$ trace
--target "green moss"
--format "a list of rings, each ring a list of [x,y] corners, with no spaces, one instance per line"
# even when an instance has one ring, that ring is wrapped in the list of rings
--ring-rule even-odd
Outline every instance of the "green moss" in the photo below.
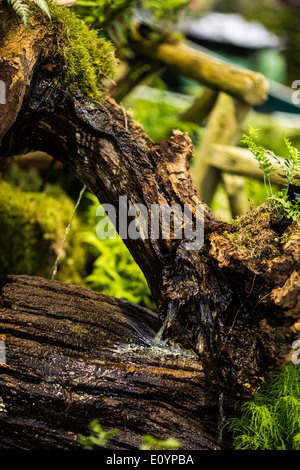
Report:
[[[3,180],[0,184],[0,218],[1,222],[0,243],[0,279],[9,274],[21,274],[38,275],[50,278],[55,260],[68,223],[74,208],[73,202],[61,191],[59,197],[52,197],[45,194],[30,192],[25,192]],[[64,253],[61,258],[62,263],[59,269],[57,278],[66,282],[82,285],[81,275],[84,269],[85,261],[85,255],[80,243],[78,221],[74,219],[70,236],[67,240]]]
[[[113,76],[115,70],[116,62],[114,54],[114,47],[111,42],[103,38],[100,38],[95,30],[90,29],[84,21],[77,17],[75,13],[69,9],[50,2],[49,7],[51,17],[51,21],[39,10],[35,9],[31,25],[34,25],[37,20],[54,33],[55,43],[54,49],[50,51],[44,51],[47,57],[54,65],[54,72],[58,83],[64,85],[68,85],[80,90],[89,97],[95,99],[100,99],[102,93],[100,87],[102,78],[109,76]]]
[[[286,225],[282,223],[278,224],[272,203],[266,202],[242,215],[233,221],[231,225],[232,229],[230,232],[225,231],[222,236],[230,241],[233,248],[240,251],[243,251],[244,259],[249,258],[271,259],[278,255],[282,247],[282,243],[279,242],[279,237],[283,235],[290,236],[290,231],[293,227],[293,224]],[[280,228],[280,233],[277,232]]]
[[[234,447],[238,450],[300,450],[300,366],[291,364],[282,371],[278,373],[270,380],[264,383],[259,391],[254,395],[252,399],[242,405],[242,413],[241,418],[234,418],[229,421],[226,426],[231,430],[234,440]]]

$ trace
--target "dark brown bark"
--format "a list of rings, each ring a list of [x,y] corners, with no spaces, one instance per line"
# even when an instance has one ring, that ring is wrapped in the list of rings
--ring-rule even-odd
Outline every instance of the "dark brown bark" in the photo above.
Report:
[[[174,373],[170,382],[165,382],[164,372],[154,379],[168,411],[168,418],[163,418],[163,428],[173,431],[165,422],[178,423],[180,419],[167,400],[167,395],[175,393],[174,403],[179,403],[191,422],[191,436],[186,438],[186,446],[193,446],[203,436],[203,446],[208,448],[217,440],[215,423],[211,429],[212,439],[201,426],[209,421],[207,411],[193,414],[183,405],[185,392],[191,386],[201,389],[200,396],[195,393],[204,407],[211,406],[216,417],[220,393],[233,399],[250,397],[264,380],[291,360],[292,343],[299,333],[299,303],[300,281],[299,224],[295,226],[286,245],[274,244],[277,251],[273,256],[261,257],[239,249],[229,237],[224,236],[224,230],[234,233],[233,227],[218,220],[211,213],[207,205],[203,204],[204,244],[202,250],[186,250],[185,240],[142,238],[124,241],[145,275],[159,310],[159,318],[163,336],[173,339],[187,349],[191,347],[198,357],[192,365],[192,373],[196,371],[195,382],[190,373],[182,388],[174,384]],[[176,131],[169,141],[153,143],[140,127],[110,97],[100,103],[89,100],[78,91],[55,87],[50,71],[40,70],[36,52],[36,72],[34,76],[32,66],[22,83],[30,82],[22,106],[14,116],[15,124],[0,117],[2,133],[2,151],[14,153],[27,148],[43,151],[56,157],[95,193],[101,203],[110,203],[116,208],[118,222],[121,218],[118,210],[119,196],[126,196],[130,204],[144,204],[150,214],[152,204],[166,204],[170,209],[173,203],[193,205],[203,203],[194,188],[188,162],[193,155],[193,147],[187,134]],[[25,291],[20,305],[15,304],[23,280],[15,291],[8,287],[14,284],[10,279],[3,289],[4,307],[1,312],[7,335],[13,312],[18,319],[20,306],[25,303],[22,322],[27,333],[14,331],[10,340],[31,334],[40,338],[39,343],[48,342],[49,355],[44,363],[45,370],[38,374],[37,383],[48,383],[47,368],[52,367],[48,357],[56,363],[61,361],[61,349],[56,349],[70,340],[72,352],[77,342],[86,351],[81,335],[79,339],[69,332],[60,345],[54,325],[48,324],[48,318],[56,315],[58,306],[62,308],[61,329],[68,328],[69,315],[68,302],[78,301],[76,287],[68,287],[68,293],[58,283],[54,288],[65,293],[48,305],[46,296],[40,293],[35,309],[46,316],[44,334],[40,334],[39,320],[30,327],[32,319],[28,302],[29,290]],[[22,418],[29,430],[33,409],[43,409],[43,392],[33,407],[22,407],[23,390],[19,388],[20,373],[16,372],[14,382],[9,392],[9,413],[3,418],[9,427],[10,419]],[[139,406],[140,392],[126,379],[122,390],[127,399],[117,406],[124,418],[128,409],[132,410],[136,429],[140,429],[139,415],[148,423],[142,429],[155,430],[149,424],[149,410]],[[59,406],[64,406],[62,416],[65,423],[69,422],[68,414],[72,407],[64,391],[56,412],[44,418],[50,434],[53,421],[58,419]],[[130,358],[126,365],[139,363],[139,374],[148,385],[153,383],[149,363],[139,355]],[[125,373],[119,360],[112,365],[101,361],[101,367],[107,371],[107,379],[113,375],[115,381]],[[256,231],[273,239],[284,232],[284,228],[266,224]],[[51,382],[47,393],[56,395],[55,386],[60,387],[60,380],[64,380],[64,390],[68,389],[70,378],[59,372],[56,379]],[[106,325],[111,331],[101,350],[112,361],[108,341],[113,345],[117,340],[115,327]],[[105,385],[109,398],[104,394],[104,403],[114,406],[113,383],[108,380]],[[19,356],[13,360],[12,367],[18,371],[26,357],[25,349],[21,349]],[[33,380],[26,390],[27,397],[34,392],[34,381],[39,365],[35,363],[31,372]],[[89,316],[94,311],[85,296],[79,308]],[[255,211],[249,219],[249,229],[254,229],[261,214]],[[78,365],[62,358],[69,375]],[[93,401],[86,422],[95,415],[97,407]],[[156,395],[150,395],[149,408],[155,410]],[[95,346],[89,336],[88,360]],[[128,443],[135,445],[134,424]],[[138,309],[143,323],[148,324],[143,311]],[[46,283],[43,288],[52,291],[54,284]],[[32,343],[30,354],[34,355],[37,342]],[[88,386],[97,388],[97,380],[92,380]],[[76,429],[76,418],[70,418],[70,424]],[[54,398],[47,403],[47,409],[56,403]],[[89,377],[77,377],[85,385]],[[4,67],[6,58],[3,54],[0,70]],[[113,424],[110,413],[105,424]],[[40,410],[34,419],[42,416]],[[114,319],[110,317],[110,324],[114,325]],[[9,362],[3,370],[12,366]],[[56,437],[54,446],[59,444]]]
[[[142,435],[149,434],[162,438],[175,437],[182,443],[184,449],[219,449],[219,394],[215,389],[210,391],[202,367],[197,358],[166,346],[151,347],[160,323],[152,312],[120,300],[56,281],[26,276],[9,276],[2,289],[0,319],[1,340],[6,344],[6,364],[0,364],[1,389],[0,434],[0,449],[80,449],[78,433],[89,435],[89,423],[97,417],[105,429],[118,428],[120,432],[106,445],[109,449],[131,449],[139,447]],[[234,403],[227,397],[221,397],[223,409]]]
[[[225,242],[221,233],[232,228],[214,218],[208,207],[204,204],[205,245],[201,251],[185,250],[183,241],[168,239],[126,239],[125,243],[144,272],[159,310],[161,321],[172,318],[165,326],[165,334],[179,342],[186,348],[194,348],[204,363],[208,376],[221,386],[230,389],[243,396],[253,393],[267,374],[285,362],[295,335],[294,318],[289,320],[272,300],[272,291],[281,287],[298,268],[297,245],[293,265],[280,257],[280,262],[286,266],[280,278],[276,275],[276,263],[269,262],[268,270],[259,259],[254,264],[243,262],[243,253],[227,245],[231,258],[227,263],[223,263]],[[37,77],[15,125],[12,130],[14,134],[13,146],[19,151],[23,146],[38,149],[54,155],[93,191],[102,203],[110,203],[118,209],[118,197],[125,194],[131,203],[143,203],[150,212],[152,203],[169,204],[202,203],[193,186],[188,164],[193,152],[190,140],[186,134],[175,132],[170,141],[154,144],[129,116],[125,119],[123,109],[110,100],[100,104],[87,100],[79,91],[54,89],[51,79]],[[264,297],[268,300],[265,304],[259,300]],[[274,350],[270,356],[269,347]]]

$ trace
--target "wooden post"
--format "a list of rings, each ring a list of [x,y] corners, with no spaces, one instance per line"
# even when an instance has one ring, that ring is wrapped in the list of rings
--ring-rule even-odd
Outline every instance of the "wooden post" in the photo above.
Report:
[[[200,95],[195,98],[192,104],[184,113],[179,116],[179,119],[183,121],[187,121],[195,123],[201,125],[205,119],[207,119],[208,115],[212,110],[215,104],[218,94],[216,91],[209,89],[205,89]]]
[[[234,99],[226,93],[220,93],[213,109],[209,116],[203,139],[198,153],[195,157],[194,164],[192,168],[193,178],[197,188],[201,196],[207,204],[211,203],[215,190],[221,179],[221,171],[211,165],[207,158],[210,153],[211,146],[216,143],[224,145],[235,145],[241,134],[244,120],[249,110],[249,106],[242,102]]]

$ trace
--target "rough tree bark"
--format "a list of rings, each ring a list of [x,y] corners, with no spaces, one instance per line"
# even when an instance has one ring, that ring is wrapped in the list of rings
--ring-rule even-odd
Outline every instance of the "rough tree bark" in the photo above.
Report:
[[[0,318],[1,340],[5,342],[7,363],[0,365],[1,383],[0,448],[17,449],[79,449],[78,433],[89,434],[89,423],[97,417],[104,428],[119,428],[119,433],[108,444],[108,449],[138,449],[143,434],[157,435],[162,438],[175,437],[183,444],[184,449],[219,449],[220,408],[235,405],[229,397],[220,398],[220,393],[206,382],[202,366],[195,356],[171,347],[149,347],[154,340],[159,324],[157,316],[149,311],[126,302],[56,281],[26,276],[9,276],[2,289]]]
[[[55,87],[49,68],[44,69],[39,62],[42,40],[33,36],[25,57],[22,47],[14,44],[7,28],[1,26],[4,34],[0,48],[0,76],[4,73],[10,91],[0,119],[2,152],[14,153],[27,148],[43,151],[55,156],[81,180],[104,203],[111,203],[116,209],[119,222],[119,196],[126,196],[129,204],[143,204],[151,215],[151,205],[191,204],[195,212],[196,203],[203,206],[204,244],[202,250],[186,250],[185,240],[143,238],[123,240],[144,273],[158,307],[162,338],[169,338],[194,351],[198,358],[188,362],[188,370],[178,361],[168,363],[168,371],[162,370],[151,375],[157,364],[149,352],[150,364],[143,353],[136,351],[124,364],[122,355],[113,356],[110,347],[125,332],[125,343],[129,342],[128,331],[120,329],[121,302],[115,311],[110,300],[57,283],[11,278],[3,282],[1,302],[1,332],[8,347],[8,363],[3,365],[1,381],[5,411],[1,413],[2,423],[8,433],[7,446],[13,446],[13,434],[20,447],[35,447],[34,420],[42,419],[45,424],[40,424],[45,439],[35,441],[41,445],[53,437],[53,447],[58,446],[60,427],[67,426],[67,431],[80,428],[81,413],[86,404],[88,419],[99,406],[98,392],[107,414],[102,424],[115,426],[121,411],[125,435],[127,409],[130,434],[114,446],[136,446],[136,435],[146,431],[174,431],[178,423],[178,408],[185,417],[184,447],[217,448],[219,397],[225,400],[224,409],[233,401],[251,396],[265,379],[290,361],[293,343],[299,333],[300,254],[299,250],[300,224],[295,224],[287,242],[279,247],[276,255],[266,258],[256,257],[239,249],[224,232],[234,233],[234,228],[216,219],[194,189],[188,161],[193,157],[193,147],[187,134],[178,131],[166,142],[154,143],[123,109],[108,96],[101,104],[88,100],[80,91]],[[148,334],[150,328],[157,333],[158,323],[145,310],[126,306],[127,325],[130,330],[131,316],[127,308],[134,310],[135,319],[139,314]],[[95,300],[98,311],[106,308],[114,313],[103,326],[104,333],[97,329],[98,315],[93,316]],[[89,384],[89,377],[77,375],[76,368],[82,357],[81,347],[85,352],[83,362],[96,372]],[[16,437],[17,417],[26,428],[27,438]],[[272,238],[283,232],[282,227],[270,226],[264,228]],[[140,379],[146,388],[145,396],[149,404],[147,412],[142,401]],[[131,362],[139,380],[129,382]],[[47,354],[41,367],[39,363],[45,341]],[[67,307],[69,302],[79,302],[71,314]],[[74,445],[74,435],[68,445],[66,434],[62,441],[66,447]],[[48,292],[57,291],[57,297],[48,302]],[[83,399],[84,407],[79,403],[81,390],[87,391]],[[132,333],[135,344],[144,345],[136,335]],[[99,387],[98,369],[105,378]],[[153,427],[148,409],[154,409]],[[258,211],[249,219],[255,225]],[[121,382],[122,392],[112,393]],[[174,393],[170,402],[167,395],[172,387]],[[73,350],[64,357],[61,353],[67,349]],[[19,63],[30,64],[20,70]],[[19,93],[20,102],[16,107],[16,97]],[[34,298],[30,296],[31,289],[36,292]],[[77,397],[76,383],[80,383]],[[135,405],[140,413],[132,411]],[[62,419],[57,426],[58,414]]]

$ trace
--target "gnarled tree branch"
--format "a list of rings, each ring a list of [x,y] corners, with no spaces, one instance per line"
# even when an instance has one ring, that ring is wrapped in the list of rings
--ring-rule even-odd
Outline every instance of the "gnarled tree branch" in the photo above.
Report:
[[[299,333],[298,309],[299,285],[299,222],[291,226],[287,243],[276,245],[277,252],[268,257],[257,257],[247,250],[240,250],[234,242],[235,228],[218,220],[201,200],[194,187],[188,163],[193,154],[193,147],[187,134],[175,130],[169,141],[154,143],[138,125],[110,97],[98,103],[86,98],[79,91],[55,86],[48,66],[45,70],[39,61],[41,47],[33,33],[31,43],[26,35],[22,36],[20,46],[27,45],[30,53],[19,77],[22,52],[15,52],[18,62],[10,68],[7,78],[12,95],[3,109],[6,114],[0,115],[1,151],[9,154],[28,148],[44,151],[56,157],[94,193],[102,204],[109,203],[116,209],[117,227],[130,204],[143,204],[149,217],[152,204],[171,206],[189,204],[204,228],[204,246],[200,249],[187,250],[186,240],[160,237],[128,238],[124,241],[145,275],[158,308],[162,337],[170,338],[193,350],[198,359],[191,367],[196,379],[189,373],[178,380],[185,385],[179,390],[195,390],[204,379],[207,387],[206,397],[216,412],[217,401],[211,394],[245,398],[252,395],[267,377],[290,361],[293,341]],[[82,339],[67,333],[63,344],[59,344],[60,332],[56,329],[52,336],[51,324],[57,307],[47,303],[44,290],[62,289],[63,294],[58,303],[62,312],[62,329],[66,329],[67,302],[85,297],[84,305],[79,302],[82,311],[92,298],[74,289],[39,281],[36,309],[41,309],[41,316],[36,318],[27,303],[31,282],[25,281],[24,299],[18,300],[24,280],[20,282],[16,291],[9,288],[14,280],[8,279],[2,290],[2,332],[15,339],[14,325],[20,321],[20,336],[28,339],[34,354],[37,341],[30,343],[32,336],[43,342],[46,335],[40,333],[41,323],[48,332],[55,361],[61,360],[60,349],[68,339],[75,354],[79,354],[77,341],[83,346]],[[66,376],[76,369],[78,355],[70,365],[66,358],[62,378],[48,381],[38,374],[39,364],[35,361],[29,378],[32,383],[51,383],[47,393],[52,396],[54,384],[62,386],[64,391],[63,403],[76,407],[81,397],[69,401],[65,394],[71,382]],[[14,402],[13,389],[21,397],[30,393],[17,379],[9,390],[10,377],[17,377],[24,352],[23,346],[19,357],[12,356],[12,363],[3,367],[11,372],[16,362],[16,375],[11,374],[5,383],[11,416],[16,417],[20,411],[18,397]],[[93,356],[90,365],[107,371],[107,377],[113,377],[113,388],[118,382],[118,377],[129,376],[119,363],[117,366],[105,360],[105,353],[98,363]],[[3,26],[5,36],[0,47],[1,57],[0,74],[11,60],[8,28]],[[122,385],[125,409],[133,396],[140,399],[140,383],[132,389],[128,377]],[[254,230],[263,213],[264,208],[259,208],[248,216],[248,223],[255,242],[259,236]],[[267,240],[276,238],[280,229],[268,222],[260,226]],[[138,380],[152,382],[152,376],[143,378],[143,366],[135,366],[141,359],[141,355],[129,358],[137,369]],[[182,397],[181,392],[169,403],[163,389],[163,400],[168,411]],[[46,403],[58,405],[50,419],[56,419],[60,401],[53,397]],[[149,334],[148,321],[141,310],[136,309],[134,315],[141,315]],[[63,407],[65,419],[69,416],[73,426],[77,418]],[[210,447],[215,440],[206,435],[203,446]],[[126,207],[119,207],[119,196],[126,196]],[[87,377],[82,377],[79,382],[90,389]],[[168,415],[171,422],[177,412],[176,406]],[[203,214],[196,214],[197,203],[203,208]],[[112,341],[116,340],[115,324],[112,328]],[[145,420],[145,410],[139,408],[141,419]],[[193,422],[192,428],[200,431],[198,422]],[[94,351],[94,340],[89,333],[88,337]],[[12,113],[19,92],[20,102]],[[10,417],[6,416],[6,425],[10,426]],[[104,387],[107,393],[109,380],[105,382]],[[103,394],[103,403],[107,403],[107,395]],[[103,344],[104,352],[108,347],[106,340]],[[44,397],[44,388],[37,393]],[[109,413],[107,423],[113,424]],[[192,437],[187,444],[195,445]],[[31,416],[25,410],[26,419]],[[206,420],[200,412],[197,416]],[[110,395],[111,405],[115,398]],[[43,320],[43,311],[48,319]]]

